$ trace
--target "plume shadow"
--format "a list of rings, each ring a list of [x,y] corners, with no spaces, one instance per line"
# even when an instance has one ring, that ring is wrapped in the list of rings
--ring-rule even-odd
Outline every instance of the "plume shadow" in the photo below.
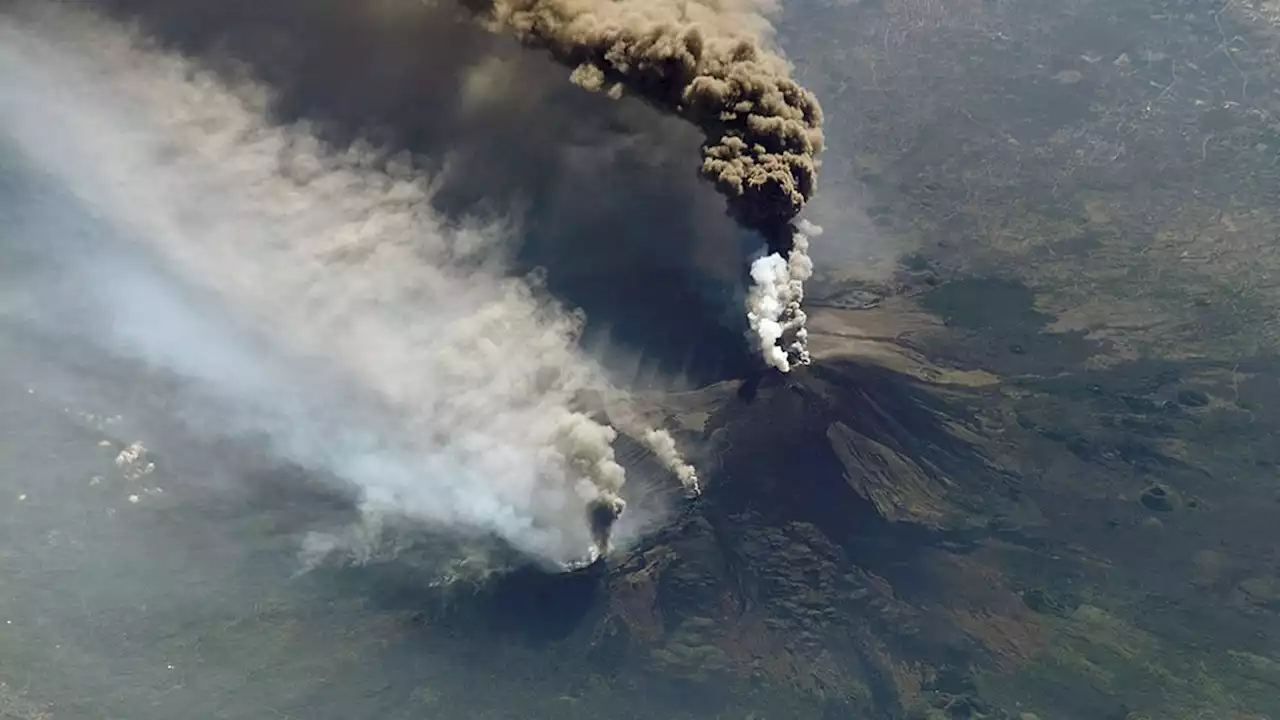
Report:
[[[742,375],[757,363],[744,340],[748,327],[741,311],[747,254],[760,244],[727,216],[723,199],[698,177],[701,137],[697,130],[632,99],[615,101],[572,85],[563,66],[477,26],[459,6],[391,0],[281,0],[260,4],[249,0],[89,0],[89,5],[131,22],[162,46],[200,60],[230,78],[251,76],[276,92],[275,119],[283,123],[306,122],[337,147],[363,138],[391,151],[408,151],[438,178],[437,208],[451,219],[516,215],[522,230],[512,258],[515,272],[545,266],[551,292],[588,315],[587,341],[615,372],[677,376],[694,385]]]

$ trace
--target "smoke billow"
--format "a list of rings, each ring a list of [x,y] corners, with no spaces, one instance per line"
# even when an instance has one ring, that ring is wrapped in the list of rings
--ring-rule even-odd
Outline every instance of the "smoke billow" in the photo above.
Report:
[[[580,405],[583,393],[604,393],[625,408],[625,398],[578,349],[584,318],[553,300],[539,276],[513,277],[507,271],[514,223],[443,215],[436,208],[438,184],[411,159],[361,142],[336,150],[307,126],[271,123],[272,94],[258,83],[234,87],[185,58],[146,47],[136,35],[88,14],[48,5],[24,7],[17,20],[0,22],[0,128],[92,210],[130,249],[116,253],[103,248],[82,262],[102,304],[97,339],[184,376],[235,409],[238,428],[267,435],[278,454],[352,483],[369,518],[405,518],[463,534],[499,536],[519,550],[560,567],[609,551],[622,508],[625,475],[612,450],[620,429],[654,450],[663,464],[696,492],[696,477],[665,432],[636,424],[615,429]]]
[[[794,363],[807,364],[810,360],[806,345],[807,333],[805,326],[806,316],[801,306],[805,281],[812,276],[813,266],[807,252],[809,237],[819,235],[822,229],[808,223],[804,223],[794,236],[794,247],[785,260],[778,254],[767,255],[752,263],[751,273],[754,284],[750,290],[747,301],[749,322],[760,343],[760,351],[768,363],[787,373]]]
[[[795,363],[808,363],[803,314],[800,310],[803,282],[811,273],[806,238],[792,223],[817,188],[816,154],[823,148],[822,113],[816,98],[791,78],[789,65],[766,44],[768,25],[757,7],[730,2],[669,0],[493,0],[478,9],[494,28],[512,33],[527,44],[547,49],[559,61],[574,68],[571,79],[589,90],[605,90],[615,98],[627,91],[698,126],[705,138],[701,171],[728,200],[730,214],[751,229],[761,232],[768,242],[767,255],[754,263],[751,274],[756,286],[749,307],[751,322],[767,362],[785,372]]]
[[[608,336],[636,338],[649,358],[661,344],[685,370],[704,377],[737,362],[735,340],[751,331],[753,348],[766,343],[740,308],[709,326],[706,319],[741,301],[737,286],[762,272],[745,273],[739,235],[722,218],[764,235],[767,243],[755,265],[807,265],[807,253],[796,239],[794,220],[814,191],[823,117],[814,96],[791,79],[789,65],[772,46],[766,1],[584,0],[272,0],[82,0],[141,23],[165,43],[224,67],[240,64],[279,93],[278,115],[322,120],[321,134],[343,143],[373,127],[386,141],[447,166],[437,197],[441,209],[519,197],[532,209],[521,240],[532,257],[550,246],[557,266],[549,281],[557,294],[592,313],[592,330],[617,329]],[[787,302],[778,320],[785,333],[763,356],[781,370],[805,361],[804,317],[797,302]],[[578,93],[550,61],[571,67],[570,80],[597,93]],[[548,53],[521,52],[510,37]],[[601,272],[602,266],[628,267],[626,274]],[[800,287],[796,273],[780,285]],[[711,183],[696,183],[695,167]],[[617,241],[600,242],[602,231]]]
[[[743,229],[723,211],[723,199],[690,166],[702,138],[694,127],[631,98],[616,102],[576,87],[548,54],[529,51],[509,36],[491,32],[454,2],[423,3],[411,0],[80,0],[139,28],[168,51],[196,59],[231,83],[246,75],[272,89],[271,118],[286,125],[305,120],[324,141],[340,148],[363,136],[381,147],[407,151],[432,175],[434,206],[451,221],[472,217],[519,217],[519,231],[510,238],[510,268],[514,273],[545,266],[548,291],[589,315],[583,342],[621,384],[704,384],[749,372],[755,347],[742,342],[748,330],[741,306],[747,249]]]

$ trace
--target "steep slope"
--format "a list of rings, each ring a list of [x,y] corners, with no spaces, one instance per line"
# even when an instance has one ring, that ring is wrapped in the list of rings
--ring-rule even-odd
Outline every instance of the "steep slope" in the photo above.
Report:
[[[901,716],[929,698],[964,696],[970,665],[1002,663],[1001,650],[985,646],[966,631],[962,617],[939,609],[934,585],[971,579],[958,559],[989,532],[985,511],[1007,504],[1012,481],[960,435],[967,418],[957,405],[917,378],[866,361],[832,358],[785,378],[771,374],[746,382],[722,383],[700,391],[663,398],[663,411],[689,447],[705,447],[706,493],[680,506],[676,519],[625,556],[570,577],[547,577],[535,571],[515,572],[420,617],[429,634],[473,638],[480,627],[502,642],[531,643],[612,693],[642,692],[648,701],[668,694],[669,704],[646,702],[650,712],[787,712],[796,717]],[[960,598],[957,607],[990,605],[992,597]],[[996,601],[1026,613],[1013,596],[995,591]],[[640,451],[621,454],[634,468],[646,462]],[[391,583],[413,596],[402,578]]]

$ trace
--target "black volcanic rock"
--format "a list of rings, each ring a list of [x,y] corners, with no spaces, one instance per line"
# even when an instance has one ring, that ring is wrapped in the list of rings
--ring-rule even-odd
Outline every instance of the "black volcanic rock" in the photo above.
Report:
[[[661,399],[667,426],[680,429],[684,446],[705,450],[699,462],[706,485],[701,497],[688,501],[639,444],[620,437],[618,457],[631,472],[634,508],[660,495],[677,506],[673,519],[628,553],[568,574],[526,567],[439,587],[402,554],[385,565],[348,569],[381,609],[406,615],[405,631],[433,643],[456,643],[460,653],[476,643],[504,649],[485,662],[511,669],[525,651],[536,651],[546,669],[526,680],[542,684],[562,672],[579,679],[583,698],[606,686],[610,704],[636,692],[634,718],[704,717],[731,712],[786,717],[904,717],[937,701],[951,708],[979,703],[968,679],[974,668],[1013,664],[1038,641],[1030,608],[990,567],[967,558],[986,539],[1011,532],[991,517],[1008,504],[1012,479],[955,431],[973,420],[928,384],[881,367],[826,360],[790,376],[764,375],[757,383],[731,382]]]
[[[910,661],[940,664],[975,648],[955,625],[902,599],[890,579],[909,582],[911,563],[941,543],[963,543],[975,508],[986,506],[1007,479],[945,428],[959,414],[913,380],[881,368],[827,362],[788,377],[767,376],[746,400],[736,384],[719,385],[686,402],[684,415],[706,414],[702,440],[711,446],[716,466],[707,468],[708,492],[685,508],[681,518],[619,564],[610,574],[607,607],[594,627],[582,631],[580,639],[618,658],[620,644],[635,665],[664,676],[714,682],[715,687],[785,687],[801,698],[849,712],[901,713],[924,678],[911,675]]]

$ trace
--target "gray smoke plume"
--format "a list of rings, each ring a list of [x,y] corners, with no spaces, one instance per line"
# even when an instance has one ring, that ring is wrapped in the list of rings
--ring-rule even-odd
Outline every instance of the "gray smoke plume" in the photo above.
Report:
[[[669,432],[664,429],[652,427],[658,423],[652,423],[641,417],[625,394],[612,393],[602,393],[603,410],[610,423],[640,441],[655,457],[662,466],[678,478],[687,495],[694,498],[702,493],[702,487],[696,469],[688,463],[678,449],[675,440]]]
[[[627,91],[698,126],[705,138],[701,171],[727,199],[731,215],[767,239],[766,256],[753,267],[752,275],[758,285],[771,282],[798,287],[808,275],[807,242],[792,224],[817,187],[816,154],[823,148],[822,113],[815,96],[790,78],[790,65],[767,44],[767,24],[758,5],[710,0],[496,0],[477,8],[494,28],[511,33],[527,44],[549,50],[556,59],[574,69],[571,78],[581,86],[617,97]],[[780,316],[766,323],[752,322],[768,362],[784,372],[796,363],[808,363],[803,313],[799,311],[800,289],[789,292]],[[779,262],[792,268],[786,280],[776,278]],[[777,294],[777,288],[763,290],[764,295]]]
[[[130,246],[130,252],[101,251],[84,272],[101,304],[102,324],[94,338],[188,378],[236,410],[235,425],[268,436],[277,452],[305,466],[326,471],[356,487],[369,518],[406,518],[467,535],[496,534],[520,550],[558,567],[569,566],[610,550],[625,477],[612,448],[618,432],[580,410],[576,398],[589,391],[625,398],[577,348],[584,319],[547,295],[539,277],[510,277],[506,271],[513,223],[440,216],[434,179],[406,158],[360,143],[336,150],[305,125],[283,126],[269,121],[272,93],[257,83],[233,87],[183,57],[147,48],[137,36],[91,14],[43,3],[23,6],[20,20],[0,20],[0,131],[12,136],[44,171],[57,177]],[[663,462],[684,480],[692,476],[669,443],[661,442]],[[651,427],[621,428],[652,447]],[[130,259],[140,253],[161,268]]]
[[[556,294],[586,308],[594,321],[588,332],[642,341],[643,353],[652,358],[661,344],[697,374],[739,364],[737,340],[750,329],[739,306],[708,324],[742,296],[736,286],[751,278],[730,216],[768,240],[759,262],[807,263],[791,225],[816,185],[816,153],[822,148],[821,112],[813,96],[791,80],[789,65],[772,46],[767,4],[747,1],[495,2],[488,0],[279,0],[80,0],[141,21],[148,32],[183,51],[229,66],[239,65],[278,91],[282,102],[273,110],[288,119],[318,118],[322,135],[342,142],[373,127],[392,145],[409,149],[448,169],[439,179],[439,207],[509,200],[513,191],[531,210],[522,241],[537,263],[548,262],[544,251],[553,247],[551,285]],[[769,350],[764,357],[782,370],[804,361],[803,315],[786,311],[782,356]],[[598,93],[579,93],[552,64],[553,59],[572,68],[571,80]],[[523,53],[510,38],[551,52]],[[712,183],[697,183],[696,167]],[[601,231],[619,241],[600,243]],[[756,331],[750,349],[762,344]]]
[[[583,340],[622,384],[704,384],[749,372],[756,346],[743,344],[747,320],[740,310],[748,255],[742,228],[723,211],[724,199],[692,170],[702,137],[695,127],[631,97],[617,102],[574,86],[549,54],[530,51],[508,36],[491,32],[451,0],[426,5],[414,0],[78,0],[138,26],[169,51],[196,58],[230,82],[246,75],[273,89],[272,119],[287,124],[305,119],[326,142],[343,147],[357,137],[375,138],[378,146],[408,151],[432,176],[434,205],[450,222],[468,217],[519,217],[519,233],[511,238],[509,261],[514,272],[546,266],[548,291],[589,316]]]

